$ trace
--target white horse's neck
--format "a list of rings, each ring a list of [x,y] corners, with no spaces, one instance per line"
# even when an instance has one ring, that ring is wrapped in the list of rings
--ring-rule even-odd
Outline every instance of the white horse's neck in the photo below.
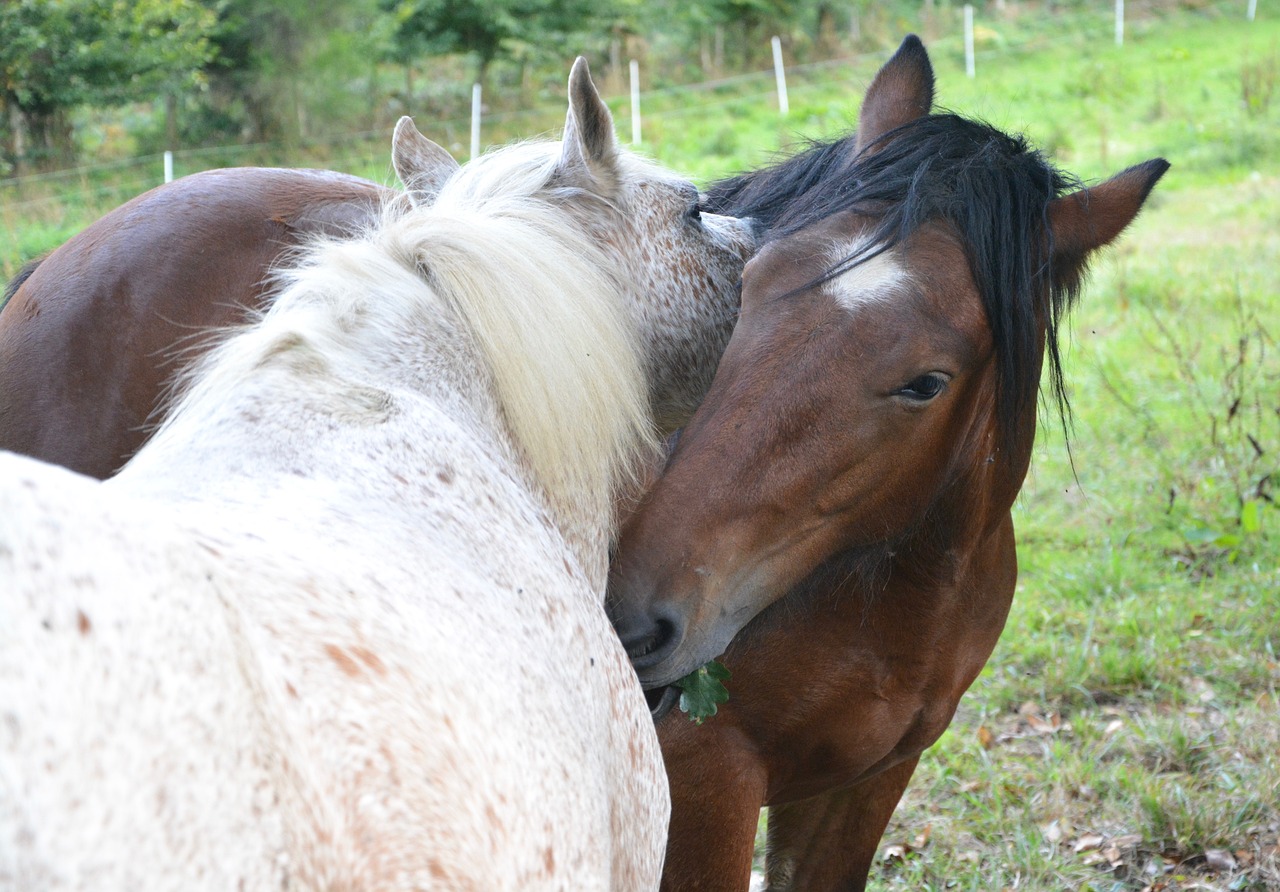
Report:
[[[138,460],[177,462],[176,484],[193,457],[253,452],[259,461],[271,461],[271,436],[289,439],[295,446],[279,450],[291,466],[278,471],[322,478],[342,475],[346,463],[343,450],[364,449],[374,456],[399,444],[419,450],[441,417],[471,419],[473,439],[447,447],[462,453],[486,448],[518,476],[554,521],[597,591],[602,593],[618,498],[634,486],[636,472],[651,455],[653,436],[643,366],[617,285],[601,272],[602,255],[564,224],[563,210],[552,216],[530,201],[515,213],[479,216],[446,206],[393,216],[366,239],[325,245],[313,254],[260,322],[215,350],[166,424]],[[312,442],[309,467],[297,468],[296,441]]]

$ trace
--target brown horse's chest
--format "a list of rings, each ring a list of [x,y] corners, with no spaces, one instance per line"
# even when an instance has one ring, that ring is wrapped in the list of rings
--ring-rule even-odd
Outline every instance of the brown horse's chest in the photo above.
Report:
[[[1001,632],[1013,591],[1012,555],[997,553],[974,564],[974,573],[948,586],[926,591],[891,585],[872,600],[855,591],[801,613],[779,609],[761,618],[764,628],[735,642],[723,660],[734,674],[730,683],[731,699],[713,721],[734,722],[751,742],[768,778],[768,804],[791,801],[859,782],[925,750],[945,731],[963,694],[987,660]]]

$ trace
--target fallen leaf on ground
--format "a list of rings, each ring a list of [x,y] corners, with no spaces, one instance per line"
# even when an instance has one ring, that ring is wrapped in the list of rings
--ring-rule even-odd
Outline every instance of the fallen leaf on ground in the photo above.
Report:
[[[1223,850],[1208,850],[1204,853],[1206,863],[1211,870],[1218,871],[1229,871],[1234,870],[1237,866],[1237,861],[1230,851]]]
[[[914,838],[911,845],[915,850],[923,849],[928,843],[931,836],[932,828],[932,824],[925,826],[921,832]]]
[[[1077,854],[1097,849],[1102,845],[1105,839],[1101,834],[1093,833],[1086,833],[1078,837],[1073,847],[1073,852]]]
[[[1129,834],[1116,837],[1107,842],[1101,851],[1102,856],[1108,861],[1113,868],[1119,867],[1125,860],[1127,854],[1142,842],[1142,836],[1135,834]]]
[[[885,861],[904,861],[908,853],[909,846],[903,844],[894,844],[885,847],[884,854]]]
[[[1042,713],[1038,705],[1028,700],[1019,709],[1019,715],[1025,724],[1036,734],[1055,734],[1064,728],[1059,712],[1053,712],[1046,715]]]

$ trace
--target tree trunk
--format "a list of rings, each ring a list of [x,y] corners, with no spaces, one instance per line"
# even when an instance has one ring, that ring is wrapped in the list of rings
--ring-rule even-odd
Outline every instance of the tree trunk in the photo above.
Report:
[[[14,162],[14,176],[20,176],[25,172],[27,147],[26,142],[26,123],[23,115],[16,102],[9,100],[7,104]]]
[[[54,170],[72,165],[75,160],[75,151],[73,143],[73,130],[66,112],[62,110],[54,110],[46,113],[30,112],[19,112],[25,119],[26,132],[29,137],[30,152],[35,156],[35,165],[39,170]]]
[[[178,139],[177,108],[177,96],[172,91],[165,94],[165,118],[166,150],[172,150],[177,147]]]
[[[818,5],[815,38],[815,44],[821,57],[828,58],[834,55],[837,48],[835,10],[829,2],[823,2]]]
[[[297,143],[305,139],[307,135],[307,122],[305,105],[302,100],[299,79],[296,74],[289,78],[291,103],[293,107],[294,132],[292,142]]]

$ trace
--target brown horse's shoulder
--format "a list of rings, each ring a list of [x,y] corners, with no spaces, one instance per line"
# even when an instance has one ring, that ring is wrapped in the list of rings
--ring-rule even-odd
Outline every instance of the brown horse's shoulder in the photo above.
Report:
[[[306,185],[297,191],[298,208],[285,223],[300,232],[330,235],[350,235],[363,229],[373,222],[383,204],[395,194],[392,190],[372,181],[349,175],[319,170],[301,170],[296,173],[306,175]]]
[[[283,227],[297,238],[318,235],[343,236],[353,234],[373,222],[382,204],[393,194],[391,190],[370,180],[334,171],[310,169],[268,168],[238,168],[208,172],[195,186],[202,192],[209,190],[216,192],[220,200],[240,204],[247,213],[273,225]]]
[[[239,324],[270,300],[275,288],[270,272],[313,235],[347,235],[375,218],[386,190],[371,181],[333,172],[267,168],[233,168],[196,173],[148,191],[103,216],[40,261],[29,264],[9,286],[13,305],[0,316],[0,379],[5,382],[4,402],[0,409],[0,447],[32,455],[102,478],[112,472],[140,446],[166,383],[179,366],[200,351],[200,334]]]
[[[331,225],[347,226],[368,220],[391,192],[370,180],[338,172],[307,169],[246,167],[217,169],[193,174],[146,193],[116,211],[120,219],[140,226],[163,215],[165,225],[180,227],[221,227],[252,223],[271,224],[298,231],[327,231]]]

